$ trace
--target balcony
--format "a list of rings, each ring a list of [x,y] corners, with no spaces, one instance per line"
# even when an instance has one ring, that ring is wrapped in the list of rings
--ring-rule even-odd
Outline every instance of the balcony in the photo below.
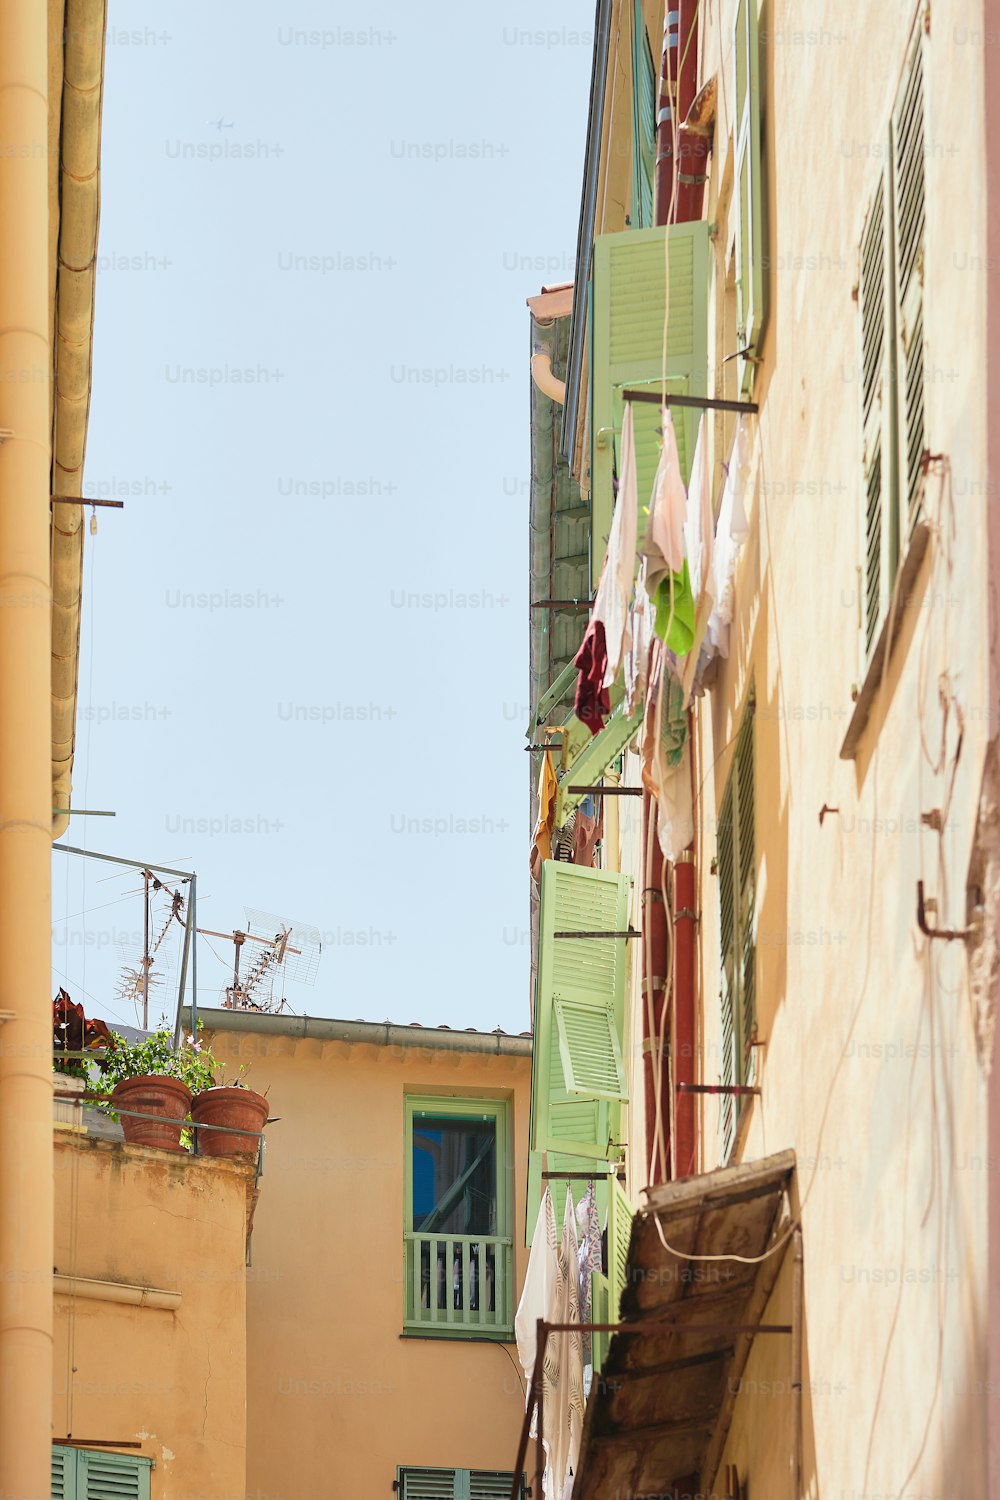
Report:
[[[508,1238],[467,1235],[407,1232],[404,1237],[405,1312],[404,1329],[408,1334],[512,1337],[512,1241]]]

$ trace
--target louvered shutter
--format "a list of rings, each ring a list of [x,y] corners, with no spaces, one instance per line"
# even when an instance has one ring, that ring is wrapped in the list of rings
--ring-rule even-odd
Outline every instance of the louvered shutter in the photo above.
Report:
[[[737,373],[741,392],[749,397],[753,387],[755,368],[764,321],[765,289],[763,254],[763,220],[765,200],[761,166],[760,55],[758,33],[757,0],[737,0],[734,43],[735,99],[734,121],[735,135],[736,243],[737,349],[751,352],[737,361]]]
[[[632,229],[652,228],[654,221],[653,203],[656,121],[656,74],[645,28],[641,0],[635,0],[633,27],[633,122]]]
[[[892,120],[892,170],[895,242],[896,338],[899,393],[898,410],[900,463],[901,527],[905,527],[907,539],[919,519],[922,488],[922,459],[925,446],[925,365],[923,319],[923,293],[925,246],[925,149],[924,28],[918,24]]]
[[[738,917],[740,978],[739,996],[740,1008],[739,1051],[737,1055],[739,1082],[745,1083],[751,1080],[753,1057],[751,1046],[756,1026],[755,981],[756,957],[755,903],[756,881],[755,812],[755,763],[754,714],[751,706],[745,714],[736,751],[735,777],[737,813],[736,826],[737,846],[735,868],[739,893],[737,909]]]
[[[509,1500],[513,1478],[513,1474],[496,1471],[471,1471],[469,1477],[469,1500]],[[523,1494],[524,1479],[522,1475],[521,1489]]]
[[[51,1461],[51,1500],[77,1500],[76,1473],[77,1450],[58,1446],[52,1448]]]
[[[891,252],[891,204],[888,192],[888,175],[884,170],[879,176],[862,237],[859,289],[861,333],[861,381],[863,440],[864,553],[862,623],[865,662],[871,657],[888,604],[898,557],[896,440],[896,391],[893,376],[894,283]]]
[[[546,860],[542,867],[532,1083],[531,1149],[604,1160],[619,1155],[621,1103],[628,1097],[622,1055],[627,942],[622,938],[557,938],[561,931],[625,931],[627,923],[628,876]]]
[[[460,1475],[463,1480],[467,1477],[464,1471],[427,1468],[405,1468],[398,1471],[399,1488],[401,1500],[468,1500],[465,1483],[460,1488],[457,1482]]]
[[[738,736],[732,765],[719,816],[717,858],[719,885],[721,957],[721,1040],[720,1083],[724,1088],[750,1083],[754,1072],[752,1044],[756,1025],[756,921],[755,760],[753,700],[751,696]],[[730,1156],[743,1103],[737,1096],[722,1094],[720,1116],[721,1151],[723,1162]]]
[[[733,784],[730,779],[724,795],[718,824],[717,843],[717,867],[719,890],[721,956],[720,1025],[720,1084],[724,1088],[737,1084],[736,1039],[738,977],[737,954],[736,887],[734,864],[735,839],[734,834]],[[721,1159],[725,1163],[731,1151],[735,1132],[735,1101],[732,1095],[722,1094],[720,1098]]]
[[[585,799],[586,792],[570,792],[571,785],[587,787],[597,785],[609,767],[641,726],[644,707],[639,702],[631,715],[625,712],[623,683],[619,682],[611,693],[612,711],[602,730],[596,735],[573,714],[568,717],[565,749],[561,765],[565,767],[557,775],[557,788],[554,821],[557,828],[564,824],[572,811]]]
[[[615,1322],[622,1319],[621,1298],[627,1284],[626,1279],[628,1256],[634,1213],[624,1190],[616,1178],[612,1181],[609,1207],[607,1236],[608,1252],[608,1284],[609,1322]]]
[[[669,312],[666,371],[668,393],[707,395],[707,294],[709,238],[707,221],[595,237],[593,266],[592,451],[592,584],[596,590],[605,556],[613,509],[613,471],[623,415],[622,390],[631,388],[656,389],[661,379],[666,287],[665,241],[669,237]],[[660,411],[656,404],[635,404],[633,413],[639,504],[639,534],[641,538],[659,454]],[[688,478],[696,438],[699,413],[678,408],[673,414],[682,472]]]
[[[151,1461],[144,1458],[85,1450],[77,1450],[77,1500],[149,1500]]]

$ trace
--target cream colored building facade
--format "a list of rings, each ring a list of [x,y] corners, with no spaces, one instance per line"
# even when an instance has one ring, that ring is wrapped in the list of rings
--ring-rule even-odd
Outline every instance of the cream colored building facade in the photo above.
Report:
[[[700,1087],[747,1086],[730,1125],[726,1095],[698,1094],[695,1173],[795,1152],[783,1224],[801,1227],[803,1258],[802,1416],[796,1417],[794,1348],[788,1339],[757,1338],[724,1406],[716,1463],[699,1481],[713,1493],[940,1496],[989,1494],[988,1443],[996,1440],[997,1070],[993,1069],[998,917],[996,382],[987,328],[996,320],[997,139],[987,132],[996,25],[974,0],[873,8],[754,6],[759,54],[764,317],[746,386],[737,331],[740,183],[737,54],[748,7],[729,0],[697,12],[698,87],[716,81],[703,214],[708,230],[705,397],[755,402],[748,538],[737,567],[730,650],[693,704],[696,1079]],[[616,0],[599,8],[590,150],[594,165],[592,239],[582,230],[576,306],[582,319],[594,240],[638,227],[633,170],[635,25],[643,27],[659,72],[664,9]],[[721,834],[741,727],[752,733],[752,1011],[735,1073],[724,1023]],[[641,944],[628,944],[626,1185],[634,1208],[650,1204]],[[584,500],[594,483],[593,331],[579,367],[553,368],[569,386],[562,449]],[[601,866],[631,876],[630,925],[639,933],[645,920],[641,799],[624,796],[606,816]],[[883,358],[871,364],[875,223],[890,212],[877,252],[889,269]],[[717,510],[736,425],[734,412],[708,416],[713,499]],[[793,1320],[792,1239],[765,1313],[777,1325]],[[608,779],[640,787],[640,738],[632,738]],[[616,1421],[622,1409],[600,1390],[592,1397],[591,1432],[605,1434],[602,1400]],[[882,452],[881,524],[872,509],[875,436]],[[682,46],[695,7],[679,8]],[[592,538],[597,583],[605,539]],[[565,722],[566,700],[544,722]]]

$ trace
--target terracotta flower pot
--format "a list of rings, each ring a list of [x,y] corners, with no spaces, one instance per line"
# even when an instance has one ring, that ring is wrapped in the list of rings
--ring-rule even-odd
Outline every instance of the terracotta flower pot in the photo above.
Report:
[[[206,1125],[227,1128],[207,1129],[198,1132],[198,1150],[203,1156],[257,1156],[259,1142],[255,1136],[234,1133],[238,1131],[258,1132],[262,1130],[268,1114],[268,1103],[265,1097],[247,1088],[221,1086],[210,1089],[196,1096],[190,1108],[195,1125]]]
[[[133,1110],[143,1115],[156,1115],[160,1119],[138,1118],[134,1115],[119,1114],[126,1142],[134,1144],[175,1151],[184,1150],[180,1142],[181,1128],[190,1108],[191,1094],[186,1085],[178,1079],[161,1075],[142,1075],[118,1082],[111,1095],[112,1106],[116,1111]]]

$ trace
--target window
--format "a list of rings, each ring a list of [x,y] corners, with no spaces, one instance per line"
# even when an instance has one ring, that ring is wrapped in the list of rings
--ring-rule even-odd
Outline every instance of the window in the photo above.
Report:
[[[756,872],[755,826],[755,767],[753,689],[737,737],[733,763],[723,798],[717,834],[717,868],[719,887],[721,954],[721,1053],[720,1082],[724,1088],[753,1083],[753,1042],[756,1025],[755,988],[756,949],[755,896]],[[721,1138],[723,1162],[729,1159],[734,1144],[737,1126],[745,1106],[745,1096],[721,1095]]]
[[[925,220],[924,33],[921,23],[911,43],[889,129],[885,159],[868,212],[861,241],[858,296],[860,317],[864,551],[860,608],[864,663],[871,663],[887,615],[901,557],[920,518],[925,446],[923,300]]]
[[[395,1488],[401,1500],[509,1500],[514,1476],[512,1472],[490,1471],[472,1471],[460,1469],[410,1468],[398,1468]],[[525,1480],[522,1474],[521,1495],[525,1495]]]
[[[406,1331],[445,1336],[510,1336],[512,1329],[512,1263],[509,1120],[506,1102],[441,1098],[408,1098],[406,1102],[406,1138],[404,1260]]]
[[[51,1500],[101,1500],[112,1494],[118,1500],[149,1500],[151,1460],[143,1457],[54,1445],[51,1462]]]
[[[656,137],[656,75],[643,17],[641,0],[634,0],[633,29],[633,173],[631,227],[637,229],[654,227],[654,172]]]

